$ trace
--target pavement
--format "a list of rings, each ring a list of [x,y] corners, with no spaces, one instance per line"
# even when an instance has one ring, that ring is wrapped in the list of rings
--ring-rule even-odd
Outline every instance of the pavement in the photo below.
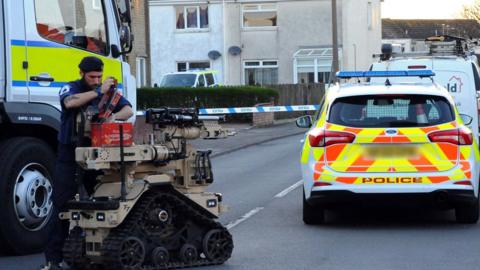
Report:
[[[191,142],[198,150],[212,150],[212,154],[211,157],[217,157],[239,150],[267,142],[305,133],[307,129],[300,129],[295,124],[294,119],[289,119],[276,122],[272,126],[264,127],[256,127],[249,124],[220,124],[225,128],[234,130],[236,134],[223,139],[198,139]]]

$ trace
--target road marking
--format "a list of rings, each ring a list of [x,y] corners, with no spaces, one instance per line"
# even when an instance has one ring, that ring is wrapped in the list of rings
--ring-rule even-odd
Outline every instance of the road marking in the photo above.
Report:
[[[273,197],[277,198],[281,198],[285,196],[290,192],[294,190],[303,184],[303,180],[300,180],[291,186],[282,191]]]
[[[258,207],[250,211],[244,215],[240,218],[234,221],[235,222],[231,222],[225,226],[229,230],[243,222],[249,218],[253,216],[259,212],[263,209],[265,208],[263,207]]]
[[[256,207],[242,216],[242,217],[234,221],[227,224],[226,227],[229,230],[250,218],[265,208],[263,207]],[[300,180],[294,184],[281,192],[274,196],[276,198],[281,198],[283,197],[303,184],[303,180]]]

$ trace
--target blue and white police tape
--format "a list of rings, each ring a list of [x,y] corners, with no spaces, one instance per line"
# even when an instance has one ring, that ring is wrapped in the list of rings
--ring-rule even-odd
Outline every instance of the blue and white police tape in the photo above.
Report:
[[[226,108],[222,108],[200,109],[199,112],[201,115],[222,114],[233,114],[252,113],[256,113],[279,112],[283,112],[306,111],[311,111],[318,110],[320,106],[318,105],[297,105],[295,106],[276,106],[248,107]]]
[[[208,108],[210,109],[203,108],[199,109],[199,115],[231,114],[254,113],[280,112],[284,112],[307,111],[316,111],[321,107],[318,105],[295,105],[293,106],[270,106],[248,107],[224,108]],[[143,111],[137,111],[137,115],[140,116],[144,115],[146,113]]]

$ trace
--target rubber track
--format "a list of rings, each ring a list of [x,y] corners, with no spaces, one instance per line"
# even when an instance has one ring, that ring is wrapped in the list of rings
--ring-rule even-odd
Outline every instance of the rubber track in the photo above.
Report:
[[[68,263],[73,267],[77,266],[77,270],[78,269],[86,269],[87,264],[88,266],[89,259],[82,256],[85,254],[85,238],[82,234],[82,231],[76,231],[80,228],[73,228],[66,240],[63,248],[63,252],[64,260]]]
[[[133,210],[129,214],[124,222],[118,227],[112,230],[103,243],[102,257],[104,266],[108,269],[117,270],[121,269],[121,267],[116,259],[117,250],[125,237],[131,236],[135,230],[144,213],[148,210],[148,206],[153,200],[159,196],[164,197],[175,204],[175,211],[179,211],[184,215],[188,217],[196,223],[209,228],[207,231],[213,229],[217,229],[226,230],[221,224],[207,217],[189,205],[183,200],[174,195],[170,192],[163,190],[157,190],[153,189],[146,192],[135,206]],[[193,263],[186,263],[179,261],[170,262],[166,265],[161,267],[150,265],[144,266],[140,268],[135,268],[135,270],[155,270],[181,268],[202,266],[223,264],[228,258],[224,260],[216,260],[212,261],[200,257]],[[231,234],[227,231],[229,240],[233,243]],[[178,259],[172,255],[170,259]],[[202,252],[199,249],[199,254]],[[134,269],[125,269],[132,270]]]

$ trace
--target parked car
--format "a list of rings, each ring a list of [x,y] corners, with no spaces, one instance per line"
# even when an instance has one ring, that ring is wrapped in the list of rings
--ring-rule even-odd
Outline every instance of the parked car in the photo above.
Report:
[[[219,72],[212,70],[200,71],[191,71],[168,73],[163,75],[160,83],[159,87],[191,87],[193,88],[198,87],[214,87],[219,85],[216,75]]]
[[[303,221],[307,224],[316,224],[325,222],[325,209],[347,203],[360,203],[364,200],[384,203],[388,201],[414,203],[418,206],[427,205],[435,205],[447,209],[454,208],[457,222],[462,223],[477,223],[479,216],[479,176],[480,154],[472,132],[467,126],[472,121],[472,117],[459,114],[452,97],[446,89],[431,81],[403,83],[391,83],[392,78],[418,76],[428,78],[435,74],[431,71],[400,71],[340,72],[337,77],[342,78],[367,77],[380,79],[370,83],[338,84],[329,89],[314,122],[311,116],[305,116],[297,119],[297,126],[309,129],[305,140],[301,157],[301,165],[304,184],[303,209]]]

